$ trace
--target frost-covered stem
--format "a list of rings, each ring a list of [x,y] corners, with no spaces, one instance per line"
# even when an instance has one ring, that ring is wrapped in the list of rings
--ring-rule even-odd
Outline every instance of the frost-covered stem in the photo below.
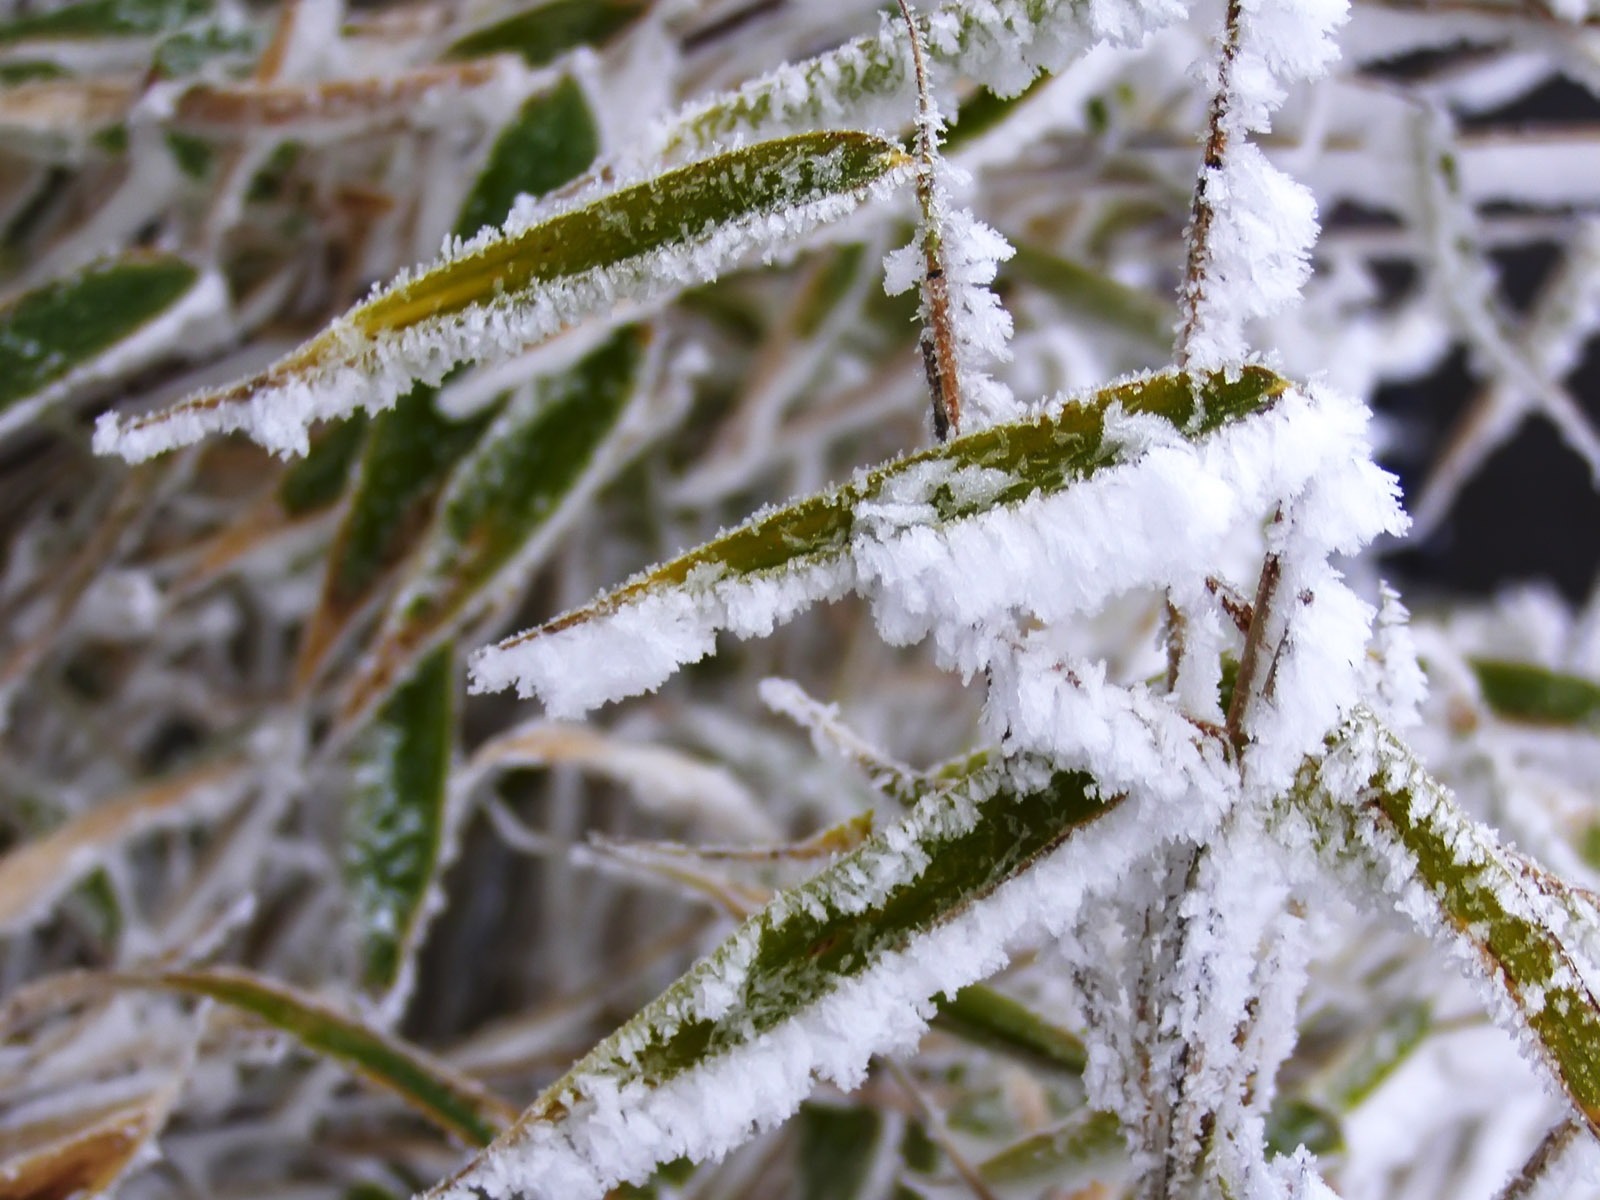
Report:
[[[921,33],[907,0],[897,0],[909,34],[919,108],[915,134],[918,165],[914,182],[922,215],[922,237],[925,269],[921,289],[926,322],[920,340],[926,374],[932,400],[934,432],[941,443],[960,431],[961,405],[949,290],[941,232],[943,208],[938,177],[939,118],[932,103]]]
[[[1497,1200],[1523,1200],[1536,1194],[1545,1177],[1576,1139],[1587,1131],[1580,1121],[1572,1120],[1563,1123],[1550,1130],[1521,1169],[1497,1196]]]
[[[1226,11],[1224,36],[1218,71],[1218,84],[1213,100],[1204,157],[1194,190],[1189,227],[1186,233],[1187,255],[1185,274],[1179,298],[1182,319],[1174,351],[1177,365],[1181,368],[1189,367],[1192,343],[1199,329],[1201,303],[1204,296],[1211,226],[1216,215],[1207,194],[1208,182],[1214,173],[1221,168],[1228,144],[1228,112],[1232,88],[1233,65],[1240,47],[1241,13],[1240,0],[1229,0]]]

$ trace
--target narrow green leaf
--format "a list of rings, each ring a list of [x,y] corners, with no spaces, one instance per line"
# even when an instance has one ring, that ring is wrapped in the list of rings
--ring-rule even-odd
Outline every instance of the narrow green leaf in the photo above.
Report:
[[[1293,1155],[1301,1145],[1319,1158],[1344,1152],[1345,1146],[1342,1123],[1336,1113],[1306,1100],[1279,1096],[1266,1117],[1265,1142],[1270,1154]]]
[[[973,909],[1073,835],[1120,805],[1121,797],[1101,798],[1088,775],[1013,761],[923,800],[907,817],[794,889],[784,892],[547,1090],[494,1146],[434,1196],[467,1196],[479,1171],[542,1170],[541,1153],[570,1171],[571,1145],[583,1143],[583,1133],[552,1127],[581,1117],[592,1095],[615,1098],[619,1087],[635,1104],[693,1074],[700,1086],[717,1087],[717,1066],[737,1064],[764,1047],[803,1047],[816,1032],[779,1036],[824,1000],[864,985],[875,966]],[[655,1147],[638,1147],[628,1159],[589,1164],[600,1184],[640,1176],[649,1168],[643,1157],[658,1150],[695,1154],[694,1146],[671,1141],[690,1136],[678,1123]],[[771,1120],[776,1113],[728,1113],[718,1124],[730,1138],[754,1119]],[[803,1085],[806,1072],[788,1058],[775,1073]],[[678,1094],[670,1102],[680,1112],[690,1095]]]
[[[1559,672],[1535,664],[1489,659],[1476,659],[1471,663],[1485,700],[1496,714],[1508,719],[1546,725],[1567,726],[1600,724],[1600,684],[1583,677]]]
[[[965,1039],[1011,1055],[1031,1064],[1077,1077],[1082,1075],[1087,1065],[1087,1053],[1082,1041],[1067,1031],[1046,1021],[1022,1003],[992,988],[979,984],[963,989],[952,998],[941,998],[935,1025]]]
[[[1172,344],[1175,311],[1154,297],[1074,261],[1025,243],[1018,243],[1014,257],[1004,266],[1003,274],[1022,279],[1044,291],[1071,314],[1089,322],[1125,334],[1133,340],[1164,355]]]
[[[1573,889],[1504,846],[1493,832],[1461,812],[1448,790],[1432,778],[1403,743],[1368,714],[1360,714],[1347,726],[1322,764],[1306,768],[1292,798],[1311,824],[1314,838],[1338,858],[1354,853],[1396,898],[1402,911],[1428,932],[1437,932],[1477,963],[1480,984],[1507,999],[1547,1065],[1589,1127],[1600,1131],[1600,1005],[1590,981],[1600,977],[1600,965],[1588,956],[1600,941],[1594,898]],[[1491,1011],[1504,1016],[1508,1006],[1497,1001]]]
[[[1336,1111],[1348,1112],[1364,1101],[1406,1061],[1433,1029],[1432,1006],[1419,1000],[1400,1004],[1356,1045],[1318,1089]]]
[[[599,45],[623,31],[647,11],[652,0],[551,0],[519,12],[457,39],[446,52],[446,58],[465,58],[497,53],[518,53],[530,67],[541,67],[568,51],[583,45]]]
[[[542,196],[573,180],[592,164],[600,149],[599,132],[581,86],[568,75],[549,92],[533,96],[526,101],[515,119],[500,133],[483,170],[465,202],[455,228],[457,236],[467,238],[486,226],[498,226],[504,222],[519,195]]]
[[[160,33],[208,13],[211,9],[211,0],[80,0],[64,6],[20,17],[0,25],[0,45],[29,41],[70,40],[110,37],[146,36]]]
[[[384,995],[399,985],[415,947],[425,907],[445,853],[449,781],[455,723],[454,700],[456,681],[452,649],[445,645],[428,657],[386,703],[361,741],[356,760],[356,791],[348,818],[346,869],[365,941],[364,984]]]
[[[760,143],[682,167],[644,183],[633,185],[482,247],[377,295],[351,313],[352,324],[368,336],[394,331],[461,312],[471,306],[601,269],[657,251],[703,241],[704,234],[757,213],[775,213],[867,187],[907,162],[902,151],[872,134],[823,132]]]
[[[977,1171],[984,1182],[999,1185],[1048,1180],[1058,1188],[1084,1182],[1124,1161],[1128,1152],[1119,1119],[1110,1112],[1083,1110],[1054,1129],[1023,1139],[980,1164]]]
[[[45,390],[130,338],[169,309],[194,287],[200,275],[193,265],[178,258],[156,255],[135,255],[94,266],[21,296],[0,311],[0,414]]]
[[[318,606],[306,626],[296,670],[297,685],[303,689],[312,682],[351,621],[367,607],[387,576],[414,547],[430,516],[439,492],[452,467],[478,442],[498,407],[461,421],[450,420],[437,410],[437,389],[418,386],[401,398],[394,408],[375,417],[356,475],[348,509],[330,547]],[[315,449],[306,462],[318,456]]]
[[[801,1200],[855,1200],[869,1181],[882,1130],[882,1118],[875,1109],[864,1107],[844,1107],[809,1103],[802,1106],[798,1120],[797,1161]]]
[[[313,445],[309,455],[293,464],[285,472],[278,486],[278,501],[284,513],[292,518],[308,515],[332,506],[344,492],[353,466],[363,445],[368,423],[364,413],[349,420],[331,425]]]
[[[242,970],[217,968],[115,976],[116,983],[173,990],[214,1000],[249,1013],[297,1039],[307,1050],[335,1059],[365,1079],[391,1092],[439,1127],[476,1146],[487,1144],[514,1115],[514,1110],[473,1081],[414,1046],[333,1009],[315,997]]]
[[[857,510],[891,493],[897,482],[936,463],[982,475],[983,488],[938,487],[929,498],[937,522],[952,522],[1006,505],[1053,494],[1119,460],[1119,449],[1103,437],[1107,409],[1162,417],[1196,440],[1270,405],[1289,385],[1264,367],[1246,367],[1235,380],[1217,374],[1194,380],[1182,373],[1154,376],[1104,389],[1090,399],[1029,420],[986,428],[859,475],[852,483],[763,514],[684,555],[646,571],[588,604],[498,645],[479,658],[474,670],[480,687],[506,686],[510,669],[492,660],[533,641],[610,615],[655,595],[693,590],[697,580],[712,583],[728,578],[754,580],[828,566],[846,559],[856,527]]]
[[[529,392],[515,399],[452,474],[427,537],[417,551],[408,575],[386,616],[368,669],[352,686],[343,711],[347,720],[370,708],[415,657],[447,635],[508,575],[525,573],[561,531],[557,520],[622,464],[607,450],[633,401],[637,400],[649,337],[645,326],[625,327],[571,369],[537,381]]]
[[[305,453],[305,424],[362,407],[383,408],[403,389],[405,378],[435,378],[462,361],[498,359],[522,351],[624,298],[647,299],[703,280],[758,248],[773,248],[849,211],[903,170],[908,156],[891,143],[868,133],[810,133],[756,144],[704,159],[574,206],[508,235],[487,234],[468,243],[431,268],[402,277],[334,322],[321,334],[257,377],[194,396],[164,411],[123,422],[113,413],[103,418],[96,434],[96,449],[140,460],[215,431],[244,430],[275,451]]]

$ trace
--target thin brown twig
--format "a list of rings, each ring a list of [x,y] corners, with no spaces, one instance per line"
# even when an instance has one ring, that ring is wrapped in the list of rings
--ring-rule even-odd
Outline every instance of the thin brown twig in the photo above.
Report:
[[[924,366],[932,400],[935,437],[941,442],[960,432],[961,408],[958,368],[941,229],[941,210],[937,176],[938,128],[930,92],[921,35],[908,0],[897,0],[909,33],[919,106],[916,134],[918,165],[915,184],[923,219],[922,236],[925,268],[922,290],[925,324],[921,337]]]
[[[1226,14],[1224,42],[1218,68],[1218,84],[1211,108],[1208,134],[1202,166],[1194,189],[1189,227],[1186,234],[1187,260],[1179,301],[1183,317],[1175,348],[1176,363],[1181,368],[1188,367],[1192,343],[1198,331],[1200,306],[1204,296],[1206,270],[1210,252],[1209,239],[1215,212],[1206,194],[1211,174],[1221,167],[1228,145],[1227,117],[1232,91],[1232,73],[1240,42],[1241,12],[1239,0],[1229,0]]]

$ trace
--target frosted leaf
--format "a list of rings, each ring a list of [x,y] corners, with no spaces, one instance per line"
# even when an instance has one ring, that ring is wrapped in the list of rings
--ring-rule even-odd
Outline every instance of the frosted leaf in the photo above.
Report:
[[[1148,845],[1141,799],[1097,801],[1083,791],[1086,779],[1017,759],[922,800],[908,816],[802,886],[781,894],[661,997],[548,1090],[506,1135],[452,1180],[428,1194],[436,1200],[468,1196],[597,1197],[620,1181],[642,1181],[657,1163],[676,1157],[713,1159],[792,1114],[820,1077],[848,1090],[861,1082],[870,1056],[914,1046],[933,1012],[932,997],[953,992],[1002,966],[1010,949],[1061,931],[1087,897],[1111,886]],[[811,954],[793,955],[789,946],[815,947]]]
[[[878,34],[858,39],[804,62],[784,65],[733,92],[695,103],[666,121],[635,152],[641,162],[665,153],[674,157],[802,129],[823,128],[897,128],[907,123],[917,104],[908,58],[906,32],[900,19],[885,14]],[[1150,33],[1182,17],[1183,6],[1165,0],[1143,3],[1125,0],[957,0],[921,17],[933,86],[938,91],[965,77],[1004,97],[1019,95],[1040,73],[1060,73],[1098,43],[1135,47]]]
[[[418,380],[436,386],[457,363],[511,357],[593,315],[627,305],[649,305],[753,257],[767,257],[890,190],[903,178],[906,158],[896,146],[868,134],[805,134],[719,155],[601,195],[586,192],[528,213],[513,212],[503,230],[487,229],[469,241],[448,243],[441,259],[430,267],[402,274],[259,377],[190,398],[163,412],[125,421],[113,412],[102,417],[95,434],[95,450],[139,461],[215,432],[242,431],[277,453],[306,453],[308,425],[362,409],[387,409]]]
[[[1310,827],[1290,836],[1298,844],[1313,844],[1358,887],[1376,883],[1405,918],[1446,948],[1485,1001],[1493,1018],[1516,1037],[1519,1045],[1593,1130],[1600,1121],[1600,930],[1592,897],[1569,887],[1505,846],[1490,829],[1473,821],[1457,807],[1449,791],[1432,779],[1404,746],[1368,713],[1357,713],[1323,763],[1304,771],[1291,797],[1296,818]]]
[[[1204,568],[1204,536],[1223,537],[1239,506],[1253,510],[1300,486],[1321,456],[1342,445],[1328,423],[1272,415],[1281,404],[1300,412],[1306,402],[1269,373],[1255,369],[1233,384],[1218,377],[1204,381],[1198,405],[1187,376],[1150,377],[1107,388],[1083,402],[1058,401],[1034,419],[980,431],[864,474],[842,488],[762,513],[705,546],[642,574],[592,604],[476,655],[472,685],[482,691],[517,685],[522,694],[539,694],[553,714],[566,715],[660,686],[679,666],[711,653],[718,629],[748,636],[764,634],[811,604],[858,589],[871,595],[879,628],[889,640],[907,641],[936,631],[945,657],[972,670],[971,623],[1027,610],[1046,620],[1092,610],[1120,592]],[[1216,430],[1217,448],[1200,457],[1186,447],[1174,421],[1198,438]],[[1170,515],[1188,509],[1201,537],[1175,530]],[[1147,525],[1148,541],[1122,542],[1135,519]],[[1048,564],[1051,587],[1035,587],[1040,563]],[[1228,470],[1241,477],[1239,497],[1222,475]],[[1115,467],[1116,458],[1144,450],[1138,462]],[[1239,419],[1271,405],[1257,421]]]

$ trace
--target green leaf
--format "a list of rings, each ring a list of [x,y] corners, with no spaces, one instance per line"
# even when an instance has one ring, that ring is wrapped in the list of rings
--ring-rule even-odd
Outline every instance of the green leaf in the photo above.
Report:
[[[1268,1151],[1273,1154],[1292,1155],[1302,1145],[1319,1158],[1344,1152],[1345,1146],[1342,1124],[1337,1114],[1323,1107],[1302,1099],[1278,1096],[1266,1117],[1265,1141]]]
[[[985,1182],[998,1185],[1048,1181],[1060,1189],[1084,1183],[1124,1161],[1127,1154],[1126,1144],[1119,1120],[1113,1113],[1084,1110],[1053,1129],[1024,1139],[978,1165],[978,1173]]]
[[[1487,704],[1497,715],[1512,720],[1559,726],[1600,725],[1600,684],[1583,677],[1559,672],[1533,664],[1491,659],[1475,659],[1471,664]]]
[[[413,1045],[341,1013],[313,996],[242,970],[217,968],[202,970],[117,975],[113,980],[121,985],[166,989],[209,998],[249,1013],[297,1039],[307,1050],[336,1060],[360,1076],[395,1095],[433,1123],[474,1146],[486,1145],[512,1117],[515,1111],[477,1084]]]
[[[288,467],[280,481],[277,494],[280,507],[292,519],[330,508],[343,493],[349,481],[352,467],[364,443],[368,422],[364,413],[351,419],[331,425],[313,445],[309,455]]]
[[[387,702],[363,737],[356,759],[356,791],[348,818],[346,869],[365,941],[363,981],[368,988],[385,995],[398,987],[416,947],[428,898],[442,864],[446,845],[450,771],[455,725],[455,666],[450,646],[444,646],[429,656]]]
[[[432,524],[383,623],[368,669],[352,685],[344,707],[344,720],[354,719],[389,689],[408,664],[471,616],[476,604],[510,577],[523,577],[550,547],[562,528],[560,520],[621,465],[609,448],[633,402],[637,401],[650,333],[644,326],[625,327],[571,369],[536,381],[527,393],[514,399],[452,474]]]
[[[185,260],[161,255],[133,255],[94,266],[22,295],[0,311],[0,431],[14,423],[23,401],[36,398],[77,371],[91,367],[98,358],[134,336],[181,300],[198,283],[199,271]]]
[[[1102,798],[1088,775],[1012,760],[923,800],[911,814],[794,889],[781,893],[691,970],[546,1090],[489,1152],[433,1195],[466,1195],[479,1173],[508,1170],[541,1170],[539,1153],[562,1154],[568,1138],[584,1134],[549,1128],[579,1117],[590,1093],[613,1096],[622,1087],[635,1103],[693,1074],[698,1086],[716,1088],[721,1065],[737,1071],[744,1055],[773,1045],[806,1046],[816,1031],[780,1041],[778,1033],[845,988],[864,987],[873,968],[984,902],[999,888],[1119,805],[1121,797]],[[665,1129],[659,1151],[693,1153],[683,1129]],[[642,1173],[635,1162],[592,1164],[609,1181]],[[730,1139],[756,1115],[727,1113]],[[797,1078],[798,1064],[787,1058],[778,1075]],[[693,1095],[678,1092],[669,1103],[679,1109]],[[868,993],[852,989],[855,1004],[871,1003]]]
[[[882,1118],[875,1109],[864,1107],[844,1107],[809,1103],[802,1106],[798,1119],[797,1160],[801,1200],[855,1200],[869,1181],[882,1130]]]
[[[1330,1076],[1324,1080],[1318,1090],[1336,1111],[1348,1112],[1364,1101],[1406,1061],[1433,1029],[1432,1006],[1423,1001],[1411,1001],[1399,1005],[1391,1012],[1339,1062]]]
[[[520,12],[468,34],[454,42],[445,53],[446,58],[465,58],[497,53],[518,53],[530,67],[540,67],[578,46],[602,44],[627,28],[647,11],[651,0],[551,0]]]
[[[698,243],[708,233],[754,214],[772,214],[865,188],[907,163],[903,151],[879,138],[864,133],[822,133],[778,139],[709,158],[621,190],[489,244],[377,295],[351,313],[352,323],[364,334],[377,335],[463,312],[471,306],[605,268],[661,250]]]
[[[1010,1055],[1030,1064],[1080,1078],[1087,1066],[1087,1053],[1082,1041],[1069,1032],[1049,1023],[1026,1006],[998,991],[980,984],[963,989],[952,998],[941,998],[935,1025],[965,1039]]]
[[[312,682],[351,621],[366,608],[394,567],[414,548],[416,539],[427,523],[440,490],[451,469],[478,441],[494,416],[495,408],[461,421],[450,420],[438,411],[436,389],[418,386],[401,398],[394,408],[375,417],[358,470],[349,505],[330,548],[318,606],[306,625],[296,670],[297,685],[302,689]],[[316,448],[306,462],[319,456]]]
[[[549,92],[529,97],[514,120],[499,134],[485,166],[464,204],[455,228],[457,236],[467,238],[486,226],[502,225],[519,195],[542,196],[571,181],[588,168],[600,151],[599,133],[582,88],[570,75]]]
[[[567,209],[514,233],[475,240],[430,269],[402,277],[328,326],[322,333],[257,377],[189,398],[164,411],[122,422],[113,414],[101,419],[96,449],[139,460],[216,431],[244,429],[270,449],[305,453],[305,423],[363,407],[385,407],[403,388],[404,377],[436,379],[459,361],[499,359],[522,351],[627,297],[642,300],[689,285],[761,248],[771,248],[846,213],[905,168],[908,156],[891,143],[867,133],[811,133],[762,143],[710,157]]]
[[[1422,927],[1464,950],[1464,958],[1481,964],[1480,984],[1504,998],[1532,1036],[1541,1057],[1590,1128],[1600,1130],[1600,1003],[1588,981],[1600,976],[1600,965],[1586,956],[1600,941],[1594,897],[1573,889],[1504,846],[1494,833],[1461,811],[1448,790],[1430,776],[1407,747],[1369,714],[1358,714],[1340,735],[1323,764],[1306,767],[1291,799],[1310,822],[1315,840],[1336,857],[1354,856],[1397,900],[1401,911]],[[1503,1017],[1508,1006],[1495,1002],[1492,1012]]]
[[[0,46],[20,42],[154,35],[176,27],[211,11],[211,0],[79,0],[79,2],[17,18],[0,25]]]
[[[1014,257],[1004,266],[1004,274],[1025,280],[1042,290],[1072,315],[1123,334],[1146,347],[1165,355],[1171,346],[1176,313],[1168,304],[1081,264],[1026,243],[1018,243]]]

